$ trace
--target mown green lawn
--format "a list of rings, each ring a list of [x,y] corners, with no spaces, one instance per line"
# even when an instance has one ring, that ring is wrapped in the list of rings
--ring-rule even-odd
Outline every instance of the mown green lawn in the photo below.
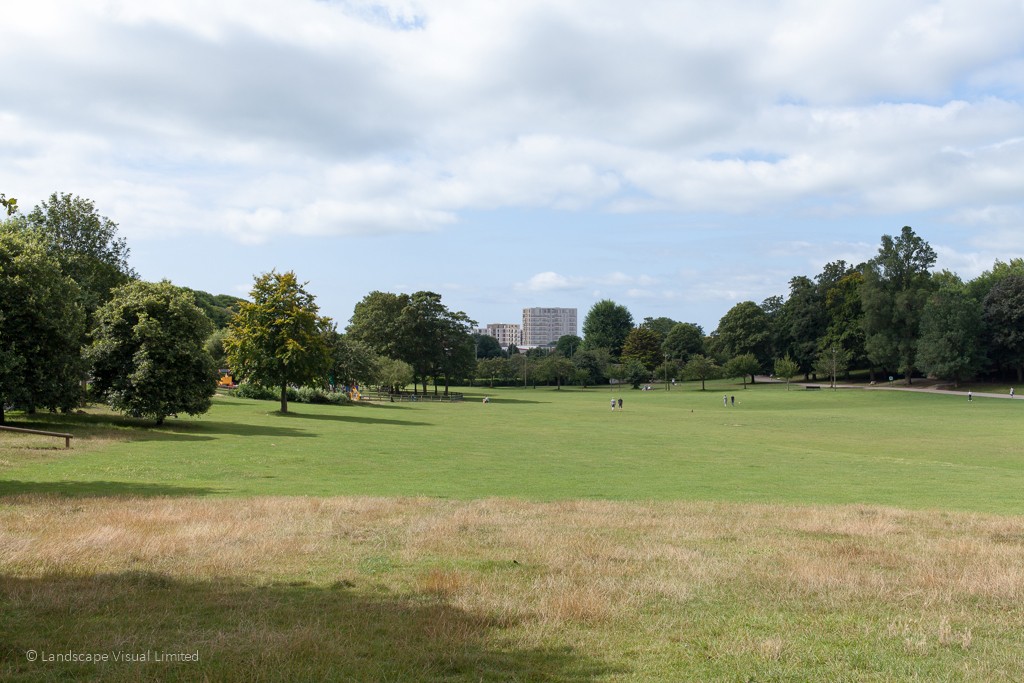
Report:
[[[207,416],[170,420],[163,428],[131,429],[133,423],[101,412],[90,416],[37,416],[32,424],[77,433],[71,452],[22,449],[9,437],[0,451],[0,495],[33,492],[81,494],[260,495],[353,495],[420,496],[462,499],[505,497],[533,500],[589,499],[760,502],[807,504],[860,503],[907,507],[1020,514],[1024,477],[1019,439],[1024,431],[1024,402],[978,398],[971,403],[958,396],[863,390],[811,391],[774,385],[709,384],[705,393],[688,384],[670,391],[514,389],[471,390],[463,403],[373,404],[342,407],[292,404],[287,415],[277,413],[277,404],[219,397]],[[624,398],[624,411],[610,411],[611,396]],[[736,396],[736,406],[723,407],[723,392]],[[26,423],[27,416],[14,415],[11,424]]]

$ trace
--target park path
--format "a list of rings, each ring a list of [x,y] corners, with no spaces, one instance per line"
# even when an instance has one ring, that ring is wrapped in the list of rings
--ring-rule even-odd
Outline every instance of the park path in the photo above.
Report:
[[[944,389],[938,384],[919,386],[894,383],[890,386],[887,382],[883,384],[877,384],[873,386],[861,384],[836,384],[836,389],[857,389],[875,391],[907,391],[938,394],[954,395],[966,398],[968,393],[963,390]],[[1007,393],[977,392],[972,392],[973,397],[1012,399],[1018,399],[1017,395],[1012,397]],[[804,387],[809,386],[820,386],[823,390],[832,388],[827,381],[825,382],[791,382],[794,386]],[[783,381],[765,376],[757,376],[757,381],[767,383],[780,383]]]

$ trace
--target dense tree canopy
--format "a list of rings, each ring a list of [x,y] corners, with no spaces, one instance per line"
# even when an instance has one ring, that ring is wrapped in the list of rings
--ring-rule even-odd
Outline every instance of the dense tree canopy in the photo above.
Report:
[[[983,331],[982,305],[967,294],[962,286],[942,287],[932,294],[926,303],[922,314],[918,352],[918,363],[923,371],[938,378],[952,380],[955,386],[964,379],[975,375],[983,366],[986,360],[981,342]]]
[[[641,363],[648,374],[662,361],[662,343],[664,339],[660,332],[652,328],[639,327],[630,331],[624,342],[621,357],[624,362],[634,359]]]
[[[915,369],[920,323],[925,303],[933,288],[930,270],[937,258],[934,250],[908,226],[904,226],[899,237],[883,236],[878,255],[868,263],[862,288],[867,351],[871,361],[880,366],[901,371],[909,384]]]
[[[601,300],[593,305],[583,322],[584,344],[588,350],[602,349],[608,349],[613,359],[618,359],[620,355],[627,336],[633,328],[633,318],[628,309],[610,300]]]
[[[85,314],[80,302],[79,287],[72,279],[62,274],[58,263],[32,235],[0,227],[0,422],[4,421],[4,406],[13,406],[31,411],[38,408],[67,410],[77,405],[82,398],[81,384],[86,372],[79,348],[85,327]]]
[[[279,273],[272,271],[256,277],[250,296],[251,301],[241,303],[238,313],[229,325],[229,334],[225,342],[229,363],[234,374],[259,386],[279,389],[282,414],[288,410],[287,388],[292,385],[300,386],[323,379],[328,372],[330,360],[327,333],[332,327],[329,319],[320,316],[314,296],[306,291],[293,272]]]
[[[983,314],[991,341],[992,360],[1000,367],[1011,371],[1016,374],[1018,383],[1024,381],[1024,273],[1010,273],[998,280],[987,293],[983,302]]]
[[[737,304],[730,309],[720,321],[717,332],[717,336],[729,358],[749,353],[763,363],[767,363],[769,359],[771,327],[768,315],[762,307],[751,301],[746,301]]]
[[[55,193],[34,208],[26,217],[26,227],[38,236],[51,254],[57,259],[63,272],[79,283],[86,312],[89,316],[110,297],[113,288],[138,277],[128,262],[129,251],[125,239],[118,236],[118,225],[111,220],[99,214],[93,201],[66,193]]]
[[[704,354],[704,336],[703,329],[698,325],[691,323],[678,323],[672,327],[662,343],[662,352],[665,357],[684,363],[694,354]]]
[[[217,374],[212,357],[205,351],[205,342],[213,328],[211,322],[195,304],[191,293],[168,282],[152,283],[134,281],[114,289],[110,300],[95,312],[96,326],[89,355],[93,365],[92,390],[114,409],[134,417],[151,417],[160,425],[167,416],[182,413],[194,415],[208,411],[216,388]]]

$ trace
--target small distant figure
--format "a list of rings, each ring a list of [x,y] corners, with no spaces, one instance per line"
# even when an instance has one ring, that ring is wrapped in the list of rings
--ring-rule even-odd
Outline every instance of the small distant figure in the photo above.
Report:
[[[730,397],[730,400],[731,404],[734,408],[735,404],[735,397],[734,395]]]
[[[611,398],[611,410],[614,411],[616,406],[616,400],[613,396],[613,398]]]
[[[973,401],[973,395],[971,390],[969,390],[968,393],[968,401],[971,402]]]
[[[490,400],[489,397],[484,397],[482,401],[483,404],[489,404]]]
[[[621,411],[623,408],[623,399],[620,397],[617,402],[618,402],[618,409]]]
[[[723,395],[723,405],[724,407],[728,407],[728,397],[727,395]]]
[[[1011,399],[1014,397],[1014,389],[1012,386],[1009,391],[1009,395]]]

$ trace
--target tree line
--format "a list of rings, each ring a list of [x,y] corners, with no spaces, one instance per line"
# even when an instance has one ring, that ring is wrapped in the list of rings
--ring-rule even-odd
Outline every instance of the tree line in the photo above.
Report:
[[[356,304],[344,332],[318,309],[315,298],[293,272],[256,275],[248,300],[140,280],[128,263],[129,251],[114,222],[100,215],[90,200],[57,192],[24,215],[14,199],[0,195],[7,216],[0,222],[0,423],[6,410],[71,410],[89,397],[128,415],[163,421],[168,415],[205,413],[217,386],[218,368],[228,368],[245,385],[274,393],[286,413],[291,392],[300,386],[340,394],[346,387],[371,385],[385,390],[448,391],[452,383],[591,386],[615,380],[636,387],[655,379],[704,381],[719,377],[755,378],[757,374],[835,378],[857,368],[881,376],[900,375],[908,382],[921,373],[956,382],[979,376],[1024,378],[1024,258],[1001,263],[967,283],[950,271],[932,272],[936,252],[908,226],[895,236],[884,235],[876,257],[862,264],[831,261],[816,277],[792,277],[788,294],[735,304],[709,335],[697,324],[661,317],[635,322],[629,310],[609,299],[596,302],[583,320],[583,336],[566,335],[544,348],[503,350],[494,338],[471,333],[476,322],[463,312],[450,310],[436,292],[393,293],[372,291]]]

